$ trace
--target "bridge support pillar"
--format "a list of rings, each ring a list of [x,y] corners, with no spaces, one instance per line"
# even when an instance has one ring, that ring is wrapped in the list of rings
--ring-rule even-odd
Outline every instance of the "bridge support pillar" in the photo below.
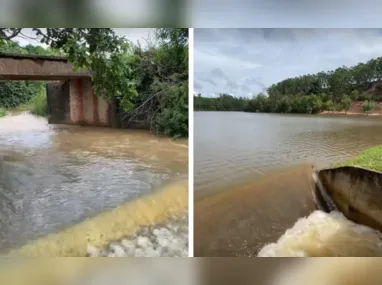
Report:
[[[115,105],[116,104],[108,103],[100,97],[95,96],[92,87],[91,79],[87,78],[80,78],[62,82],[54,82],[47,84],[47,91],[49,111],[49,122],[55,124],[67,124],[86,125],[112,127],[118,127],[116,124],[117,111]]]

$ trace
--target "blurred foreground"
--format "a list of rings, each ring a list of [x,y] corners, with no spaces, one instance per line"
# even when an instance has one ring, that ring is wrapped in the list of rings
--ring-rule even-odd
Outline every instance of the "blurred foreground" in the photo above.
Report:
[[[302,284],[319,285],[323,284],[338,285],[380,285],[382,281],[382,273],[380,269],[382,265],[382,258],[333,258],[311,259],[276,258],[271,259],[211,258],[200,258],[196,259],[186,258],[136,259],[106,259],[60,258],[62,259],[12,260],[4,260],[0,268],[0,283],[16,285],[91,285],[112,285],[138,284],[157,285],[161,284],[210,285],[248,285],[252,284],[261,285],[293,285]]]

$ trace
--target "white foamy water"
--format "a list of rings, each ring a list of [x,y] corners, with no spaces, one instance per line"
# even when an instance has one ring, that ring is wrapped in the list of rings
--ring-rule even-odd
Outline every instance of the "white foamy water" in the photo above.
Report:
[[[368,227],[350,222],[342,213],[336,212],[327,213],[320,211],[315,211],[309,216],[298,220],[292,228],[288,229],[280,239],[276,243],[268,244],[261,249],[258,255],[260,257],[326,257],[369,256],[382,256],[382,234],[379,232]]]
[[[126,238],[120,241],[110,243],[109,245],[104,248],[100,249],[92,246],[88,246],[87,250],[89,257],[188,257],[188,230],[187,215],[184,215],[183,217],[170,221],[164,226],[144,227],[142,228],[132,236]]]

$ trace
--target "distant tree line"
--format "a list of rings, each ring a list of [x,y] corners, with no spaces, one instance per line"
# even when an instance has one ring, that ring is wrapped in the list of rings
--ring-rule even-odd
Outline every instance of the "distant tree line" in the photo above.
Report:
[[[200,111],[245,111],[249,101],[249,98],[239,97],[235,97],[231,95],[225,94],[221,94],[217,97],[214,98],[202,97],[200,93],[196,96],[194,96],[194,109]]]
[[[194,102],[195,110],[237,111],[260,112],[291,113],[317,113],[326,110],[331,111],[348,110],[351,108],[352,102],[357,100],[364,101],[363,108],[365,112],[373,110],[375,105],[375,101],[382,101],[382,56],[357,65],[350,67],[343,66],[333,70],[300,76],[286,79],[270,86],[265,92],[254,95],[251,99],[242,98],[236,98],[230,95],[222,94],[215,98],[206,98],[199,95],[194,98]]]

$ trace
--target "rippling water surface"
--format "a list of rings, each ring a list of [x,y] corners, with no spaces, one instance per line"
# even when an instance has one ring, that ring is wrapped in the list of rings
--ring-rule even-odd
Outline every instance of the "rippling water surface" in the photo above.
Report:
[[[355,117],[253,114],[230,112],[196,112],[194,127],[195,164],[194,168],[195,193],[194,244],[195,256],[256,256],[260,252],[262,256],[382,256],[382,246],[380,234],[370,229],[351,223],[333,212],[334,216],[317,214],[312,195],[312,165],[322,167],[348,159],[382,142],[382,119],[378,117]],[[336,247],[335,242],[342,242],[347,245],[354,241],[355,247]]]
[[[195,191],[206,191],[233,183],[245,177],[255,179],[278,170],[303,163],[312,163],[322,166],[348,159],[370,147],[380,144],[382,140],[382,117],[353,117],[263,114],[231,112],[195,112],[195,136],[194,140],[195,150]]]
[[[4,251],[21,245],[32,239],[60,230],[85,219],[151,192],[166,181],[187,173],[187,142],[182,141],[175,142],[168,138],[157,137],[145,131],[127,130],[61,125],[48,125],[46,119],[26,114],[22,114],[0,118],[0,196],[0,251]]]

